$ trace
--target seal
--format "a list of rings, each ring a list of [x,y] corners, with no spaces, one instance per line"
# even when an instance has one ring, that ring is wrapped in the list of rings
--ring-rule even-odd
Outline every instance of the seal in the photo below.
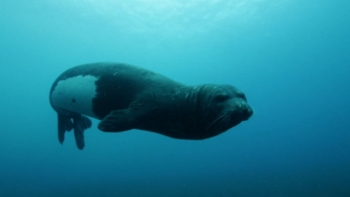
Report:
[[[142,68],[130,65],[117,63],[94,63],[74,67],[64,72],[56,79],[51,88],[49,97],[52,108],[58,113],[58,142],[63,143],[66,132],[73,129],[77,146],[80,150],[85,147],[84,136],[84,131],[91,127],[92,123],[88,116],[101,120],[98,127],[103,132],[119,132],[134,129],[150,131],[174,138],[196,140],[209,138],[220,134],[248,119],[254,112],[247,103],[246,95],[232,85],[222,85],[208,84],[193,86],[184,85],[164,76]]]

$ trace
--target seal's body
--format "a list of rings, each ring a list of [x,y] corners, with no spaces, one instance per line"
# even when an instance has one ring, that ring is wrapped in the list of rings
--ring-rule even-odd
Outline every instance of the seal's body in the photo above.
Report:
[[[61,74],[54,83],[50,92],[50,103],[58,115],[58,131],[59,141],[63,144],[65,132],[74,129],[75,136],[78,148],[83,150],[84,144],[83,131],[92,126],[88,116],[101,120],[98,127],[101,131],[118,132],[133,129],[140,129],[154,132],[178,139],[204,139],[215,136],[249,118],[252,114],[252,110],[248,105],[244,94],[233,86],[227,85],[215,85],[209,84],[197,86],[187,86],[174,81],[164,76],[142,68],[124,64],[110,63],[95,63],[74,67]]]

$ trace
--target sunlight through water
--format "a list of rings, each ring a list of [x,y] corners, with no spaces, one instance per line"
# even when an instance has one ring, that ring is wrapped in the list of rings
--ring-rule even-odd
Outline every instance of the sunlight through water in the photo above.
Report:
[[[244,25],[249,25],[261,23],[267,13],[271,10],[283,10],[290,4],[290,0],[267,2],[263,0],[234,0],[230,1],[222,0],[139,0],[125,1],[103,0],[69,0],[60,2],[71,6],[78,7],[83,16],[95,16],[117,27],[122,28],[127,32],[134,31],[132,32],[147,34],[149,33],[181,37],[190,37],[213,30],[223,25],[237,26]]]

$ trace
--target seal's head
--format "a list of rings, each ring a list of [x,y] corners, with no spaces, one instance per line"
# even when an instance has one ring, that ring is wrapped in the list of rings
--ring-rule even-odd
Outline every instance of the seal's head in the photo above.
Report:
[[[207,136],[202,137],[214,136],[219,134],[237,125],[241,122],[249,119],[253,112],[252,108],[248,105],[247,100],[245,94],[236,88],[230,85],[213,85],[210,84],[206,85],[202,85],[198,93],[200,100],[200,107],[199,112],[203,118],[202,125],[202,129]]]

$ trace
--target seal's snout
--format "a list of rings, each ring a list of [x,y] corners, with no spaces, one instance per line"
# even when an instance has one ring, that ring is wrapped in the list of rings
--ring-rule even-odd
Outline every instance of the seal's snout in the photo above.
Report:
[[[247,120],[253,115],[253,111],[252,108],[248,105],[246,105],[246,110],[244,111],[244,115],[245,119],[243,120]]]
[[[239,117],[240,117],[242,121],[247,120],[253,115],[253,111],[252,109],[244,99],[239,99],[239,100],[236,104],[239,110],[238,111]]]
[[[244,99],[235,99],[231,106],[232,106],[231,111],[232,109],[232,116],[241,121],[243,121],[247,120],[253,115],[253,111],[252,109]]]

